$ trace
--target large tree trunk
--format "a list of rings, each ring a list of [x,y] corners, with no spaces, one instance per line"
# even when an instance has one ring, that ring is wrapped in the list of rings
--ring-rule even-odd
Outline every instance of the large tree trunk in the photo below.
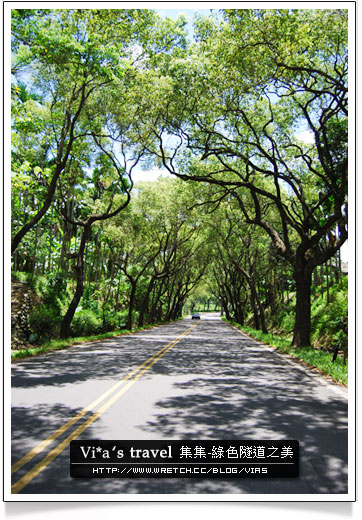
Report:
[[[311,320],[311,271],[305,267],[294,267],[293,277],[296,284],[296,312],[294,328],[293,343],[293,347],[310,346]]]
[[[81,298],[83,294],[84,288],[84,270],[85,264],[84,260],[85,252],[85,248],[90,235],[91,226],[85,226],[83,233],[79,250],[77,255],[76,276],[77,284],[75,293],[61,324],[60,335],[62,339],[68,338],[70,335],[70,329],[72,320]]]

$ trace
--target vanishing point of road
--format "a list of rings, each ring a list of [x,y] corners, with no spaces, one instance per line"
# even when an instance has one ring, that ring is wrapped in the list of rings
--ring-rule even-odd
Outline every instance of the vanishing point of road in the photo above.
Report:
[[[132,334],[82,345],[13,363],[12,370],[12,494],[115,494],[343,494],[348,492],[347,453],[347,390],[265,345],[259,343],[222,321],[217,314],[203,314],[200,321],[186,319]],[[69,442],[74,439],[127,440],[225,440],[252,439],[261,440],[294,439],[300,441],[300,476],[296,478],[189,479],[185,478],[153,479],[72,479],[69,474]]]

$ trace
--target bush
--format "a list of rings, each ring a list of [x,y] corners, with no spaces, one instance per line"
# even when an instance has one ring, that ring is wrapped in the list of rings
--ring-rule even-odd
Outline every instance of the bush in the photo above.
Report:
[[[47,282],[43,290],[42,299],[45,304],[51,306],[60,314],[62,313],[63,309],[62,303],[66,296],[66,292],[67,284],[65,274],[61,272],[56,273],[50,273],[47,277]]]
[[[11,276],[12,281],[13,283],[17,283],[17,282],[30,284],[32,278],[32,274],[30,273],[19,271],[12,271]]]
[[[342,346],[347,340],[347,320],[348,310],[347,279],[343,278],[340,283],[330,288],[330,302],[328,306],[326,300],[326,294],[315,299],[312,304],[312,327],[313,333],[312,338],[314,342],[326,347],[331,347],[334,345]]]
[[[59,313],[54,307],[44,304],[38,306],[32,310],[29,316],[29,325],[31,333],[29,340],[32,342],[40,343],[53,338],[58,337],[61,321],[62,319]]]
[[[278,304],[272,313],[267,314],[269,321],[268,325],[278,331],[282,333],[290,334],[293,330],[295,319],[295,294],[290,295],[288,301]]]
[[[283,313],[282,312],[280,328],[283,332],[290,333],[294,330],[293,329],[295,321],[295,306],[293,306],[292,309],[288,309],[290,310]]]
[[[98,289],[97,284],[93,283],[88,283],[84,288],[82,299],[82,308],[91,310],[93,313],[97,314],[100,312],[99,293]]]
[[[117,312],[108,310],[104,314],[102,320],[102,332],[110,332],[115,330],[120,329],[125,326],[127,319],[127,311]]]
[[[85,336],[95,334],[102,332],[102,319],[95,313],[89,309],[82,309],[76,313],[72,321],[71,328],[72,336],[77,337],[81,336]]]

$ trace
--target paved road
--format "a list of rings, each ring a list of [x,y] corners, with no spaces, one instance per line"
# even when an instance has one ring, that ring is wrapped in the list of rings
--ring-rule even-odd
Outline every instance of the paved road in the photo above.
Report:
[[[14,491],[23,494],[106,494],[163,493],[294,494],[347,493],[347,393],[345,389],[326,380],[267,347],[256,342],[220,320],[216,315],[204,315],[199,323],[187,319],[127,336],[88,344],[14,363],[12,370],[12,465],[56,431],[58,436],[40,452],[13,473]],[[67,438],[88,419],[88,427],[79,433],[78,439],[176,439],[180,440],[279,439],[295,439],[301,441],[300,477],[296,479],[235,479],[231,480],[165,479],[134,480],[108,479],[71,479],[69,475],[69,451]],[[113,403],[95,420],[92,414],[116,395]],[[144,365],[127,380],[121,380],[159,351],[159,356],[151,359],[152,366]],[[49,452],[57,455],[48,464],[42,462]],[[176,338],[180,339],[166,351],[159,350]],[[69,421],[64,431],[58,429]]]

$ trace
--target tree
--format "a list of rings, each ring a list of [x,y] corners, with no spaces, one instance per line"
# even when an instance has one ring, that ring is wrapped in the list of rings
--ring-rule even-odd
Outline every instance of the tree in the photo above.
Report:
[[[140,72],[147,68],[146,61],[159,52],[168,52],[174,45],[183,46],[183,19],[162,22],[154,11],[133,9],[116,10],[112,9],[38,10],[13,10],[12,17],[13,71],[14,77],[24,74],[28,77],[38,98],[42,99],[43,109],[46,113],[37,127],[29,119],[29,102],[20,115],[15,112],[14,129],[16,134],[21,134],[14,151],[18,158],[15,170],[18,176],[23,176],[23,164],[31,155],[31,162],[27,163],[29,172],[43,188],[41,196],[36,199],[35,208],[24,223],[18,222],[12,240],[12,253],[16,250],[23,238],[44,216],[52,203],[59,181],[75,158],[85,161],[82,167],[87,167],[87,154],[81,153],[92,141],[93,134],[102,134],[98,119],[91,116],[95,103],[106,96],[110,87],[118,86],[120,96],[125,89],[132,89],[134,75],[139,80]],[[14,94],[23,104],[30,99],[21,82],[13,85]],[[30,150],[25,150],[21,140],[24,133],[33,137]],[[36,152],[32,153],[34,143]],[[24,126],[24,115],[27,122]]]
[[[133,313],[138,312],[138,326],[142,327],[145,322],[175,319],[180,316],[184,302],[203,274],[205,261],[201,252],[204,240],[197,223],[198,215],[187,209],[186,203],[190,196],[183,184],[176,179],[160,179],[152,183],[140,183],[130,205],[125,212],[107,226],[106,233],[112,240],[112,257],[129,285],[127,328],[131,330],[134,320]]]
[[[112,218],[116,216],[129,204],[131,197],[130,192],[132,185],[129,181],[134,167],[138,162],[140,158],[139,153],[133,160],[131,166],[127,169],[127,160],[122,164],[96,139],[97,144],[107,156],[109,160],[108,166],[110,178],[115,177],[109,188],[105,188],[108,191],[107,198],[103,196],[101,204],[104,205],[104,209],[96,213],[91,212],[91,208],[84,203],[82,210],[85,215],[82,220],[74,220],[70,219],[65,209],[62,214],[65,220],[76,226],[82,227],[82,233],[79,248],[73,257],[76,261],[76,289],[67,311],[63,319],[60,331],[60,338],[66,338],[70,336],[70,328],[73,317],[82,296],[84,288],[85,251],[87,243],[91,237],[92,227],[94,223]]]
[[[347,12],[342,10],[233,10],[223,10],[221,20],[206,19],[198,21],[197,34],[198,42],[187,60],[177,62],[170,72],[175,78],[173,93],[169,96],[162,132],[156,132],[160,149],[155,152],[166,168],[173,174],[187,181],[206,182],[223,188],[238,201],[246,223],[259,226],[270,236],[277,251],[292,267],[296,290],[296,310],[293,346],[310,345],[310,289],[312,271],[335,254],[347,238]],[[271,205],[278,216],[277,223],[264,219],[264,209]],[[300,135],[307,130],[314,143],[304,142]],[[245,205],[245,191],[252,197],[252,207]],[[177,81],[181,75],[184,82]]]

